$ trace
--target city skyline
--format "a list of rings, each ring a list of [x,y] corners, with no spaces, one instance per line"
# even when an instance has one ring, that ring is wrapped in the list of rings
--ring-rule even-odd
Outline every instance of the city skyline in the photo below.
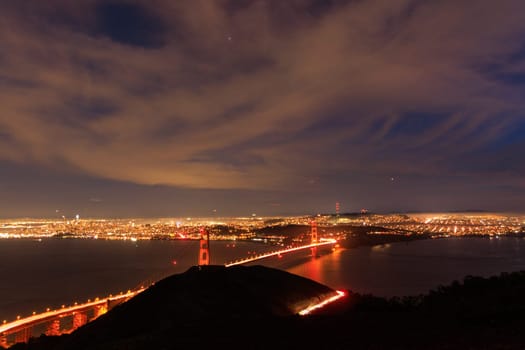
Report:
[[[90,0],[81,2],[28,0],[0,4],[0,218],[15,217],[151,217],[285,215],[333,213],[337,201],[344,213],[366,208],[373,212],[456,211],[476,209],[503,212],[525,212],[525,166],[521,158],[525,147],[525,3],[518,1],[452,1],[433,2],[401,0],[267,1],[150,1]]]

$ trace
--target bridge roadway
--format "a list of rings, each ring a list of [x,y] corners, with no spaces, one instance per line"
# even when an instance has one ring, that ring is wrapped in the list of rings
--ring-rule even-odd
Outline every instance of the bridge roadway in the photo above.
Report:
[[[290,248],[285,249],[268,253],[264,253],[256,256],[250,257],[232,262],[225,264],[226,267],[241,265],[255,261],[267,258],[301,250],[315,248],[323,246],[332,245],[336,245],[337,241],[333,239],[321,239],[321,241],[317,243],[313,243],[308,245]]]
[[[34,314],[28,317],[18,319],[8,323],[4,321],[0,326],[0,345],[6,345],[1,342],[8,335],[18,333],[36,325],[51,321],[58,318],[70,316],[76,313],[85,312],[93,308],[101,307],[115,301],[122,302],[132,298],[147,288],[141,288],[139,289],[115,296],[111,296],[101,299],[97,299],[85,303],[59,309],[47,311],[39,314]],[[236,266],[271,257],[306,249],[313,249],[324,246],[337,244],[337,241],[332,239],[322,239],[320,242],[302,246],[294,247],[250,257],[225,264],[226,267]],[[336,300],[343,295],[336,295]]]
[[[145,290],[147,288],[141,288],[136,290],[127,292],[122,294],[101,299],[98,298],[93,301],[59,309],[47,311],[27,317],[18,319],[12,322],[6,323],[0,325],[0,335],[5,334],[10,334],[15,333],[33,325],[36,325],[42,323],[61,317],[65,317],[78,312],[82,312],[98,306],[104,306],[110,303],[126,301]]]

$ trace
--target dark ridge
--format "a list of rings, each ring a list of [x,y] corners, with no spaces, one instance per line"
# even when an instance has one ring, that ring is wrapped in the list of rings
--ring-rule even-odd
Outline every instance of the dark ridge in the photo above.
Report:
[[[213,333],[213,329],[218,327],[224,330],[224,325],[229,325],[269,323],[271,318],[293,316],[303,309],[320,301],[323,296],[333,294],[334,290],[311,280],[282,271],[261,266],[244,267],[204,266],[191,268],[187,272],[169,277],[160,281],[142,293],[68,336],[59,338],[53,349],[131,349],[140,348],[149,349],[152,342],[168,342],[173,337],[189,342],[194,341],[188,338],[198,337],[198,330],[202,329],[207,334]],[[137,348],[128,344],[143,344]],[[46,347],[36,347],[41,350]]]
[[[16,345],[13,350],[83,349],[330,349],[523,349],[525,342],[525,304],[523,297],[525,290],[525,271],[486,278],[468,276],[461,282],[455,282],[448,286],[440,286],[426,295],[388,299],[354,293],[308,317],[294,316],[295,307],[307,298],[332,290],[316,283],[281,271],[256,266],[235,268],[211,267],[203,269],[194,268],[183,274],[170,277],[158,283],[152,288],[69,336],[57,338],[42,337],[27,345]]]

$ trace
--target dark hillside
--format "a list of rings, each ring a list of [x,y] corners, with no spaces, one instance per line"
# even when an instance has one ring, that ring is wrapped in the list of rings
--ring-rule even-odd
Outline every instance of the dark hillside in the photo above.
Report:
[[[220,329],[227,337],[240,324],[256,326],[261,323],[271,323],[270,318],[292,316],[310,305],[318,303],[325,296],[334,294],[333,290],[316,282],[279,270],[259,266],[243,267],[204,266],[191,268],[187,272],[169,277],[158,282],[147,290],[124,304],[116,307],[107,314],[79,329],[71,335],[59,338],[52,348],[61,349],[121,349],[150,348],[152,343],[168,344],[175,340],[190,343],[200,339],[201,334],[209,335]]]
[[[468,277],[463,281],[439,287],[426,295],[387,299],[353,293],[313,315],[301,317],[294,314],[308,300],[316,300],[318,295],[332,292],[329,288],[282,271],[255,266],[234,268],[209,267],[201,270],[194,268],[183,274],[170,277],[158,283],[154,287],[69,336],[57,338],[41,337],[29,345],[18,345],[16,349],[42,350],[47,349],[454,349],[525,349],[525,344],[525,272],[511,273],[489,278]]]

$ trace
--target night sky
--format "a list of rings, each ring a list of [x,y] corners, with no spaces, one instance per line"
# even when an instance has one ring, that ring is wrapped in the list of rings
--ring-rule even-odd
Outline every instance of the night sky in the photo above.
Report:
[[[366,208],[375,212],[473,210],[524,212],[525,204],[525,2],[521,0],[443,0],[439,1],[381,0],[146,0],[142,1],[62,0],[0,1],[0,217],[51,217],[80,215],[84,217],[273,215],[334,212],[338,201],[343,213]]]

